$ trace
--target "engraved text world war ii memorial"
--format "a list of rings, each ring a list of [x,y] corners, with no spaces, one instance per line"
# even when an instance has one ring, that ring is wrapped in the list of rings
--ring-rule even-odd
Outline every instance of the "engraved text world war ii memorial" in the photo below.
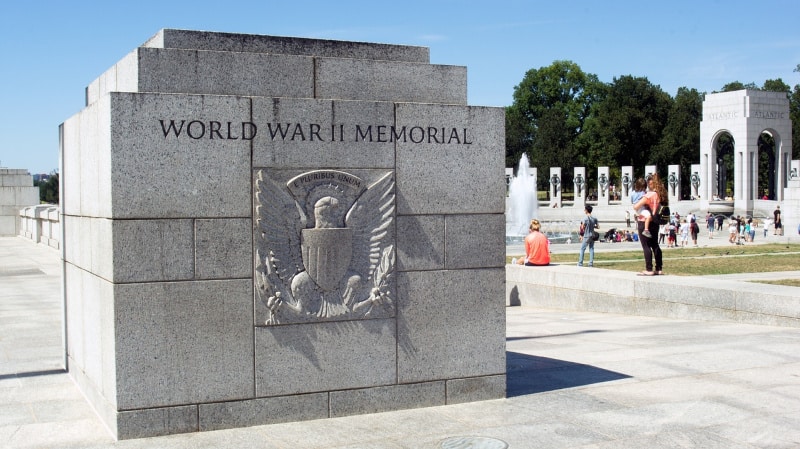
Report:
[[[60,127],[68,370],[113,434],[119,439],[341,416],[505,397],[504,109],[467,106],[466,67],[430,65],[428,49],[422,47],[172,30],[162,30],[89,85],[84,109]]]

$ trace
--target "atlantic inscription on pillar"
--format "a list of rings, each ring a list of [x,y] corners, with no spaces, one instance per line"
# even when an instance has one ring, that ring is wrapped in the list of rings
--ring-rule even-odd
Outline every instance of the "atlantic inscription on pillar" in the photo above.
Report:
[[[367,185],[367,180],[355,174],[337,170],[318,170],[300,173],[288,180],[273,179],[269,170],[257,170],[255,177],[256,264],[255,268],[256,300],[262,305],[256,304],[258,325],[272,325],[307,322],[394,317],[394,288],[393,284],[395,260],[393,223],[395,208],[394,182],[393,171],[381,173],[371,185]]]

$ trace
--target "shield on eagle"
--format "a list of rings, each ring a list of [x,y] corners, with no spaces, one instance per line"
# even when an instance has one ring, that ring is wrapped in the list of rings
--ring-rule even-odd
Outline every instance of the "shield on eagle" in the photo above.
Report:
[[[333,291],[347,271],[351,261],[353,246],[353,231],[348,228],[308,228],[302,230],[301,249],[302,258],[305,269],[312,280],[324,291]]]

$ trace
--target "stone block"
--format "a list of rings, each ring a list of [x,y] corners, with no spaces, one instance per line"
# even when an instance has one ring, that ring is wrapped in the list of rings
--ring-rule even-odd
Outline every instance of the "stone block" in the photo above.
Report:
[[[415,215],[411,216],[397,216],[397,262],[398,270],[403,271],[430,270],[440,270],[444,268],[445,256],[445,217],[441,215]]]
[[[467,97],[466,68],[458,66],[435,65],[386,61],[341,59],[335,58],[317,58],[315,70],[315,97],[320,98],[355,100],[372,100],[402,102],[455,104],[466,105]]]
[[[447,398],[447,404],[452,404],[479,401],[505,398],[506,394],[506,375],[499,375],[497,376],[492,376],[458,379],[451,379],[446,382]]]
[[[139,282],[189,280],[194,278],[194,229],[192,220],[113,220],[113,252],[114,264],[113,281],[118,282]]]
[[[397,104],[396,109],[396,127],[406,127],[408,138],[397,142],[397,168],[398,214],[405,215],[434,214],[484,213],[505,213],[504,142],[504,110],[500,108],[468,107],[449,105],[415,104]],[[419,124],[427,124],[423,129]]]
[[[205,404],[201,404],[199,408],[199,427],[200,431],[216,430],[239,427],[328,418],[329,414],[329,402],[327,393],[308,394],[267,398],[259,398],[250,400]]]
[[[279,55],[260,53],[240,53],[175,49],[139,48],[137,69],[138,92],[256,96],[270,97],[279,96],[302,98],[314,98],[314,61],[312,57],[291,55]]]
[[[454,269],[504,267],[506,254],[505,249],[505,214],[481,214],[479,215],[447,215],[445,221],[447,230],[445,244],[446,260],[445,269]]]
[[[505,306],[503,298],[505,285],[505,270],[501,268],[467,270],[411,272],[399,273],[398,280],[398,378],[400,384],[452,378],[505,374]]]
[[[331,417],[337,417],[369,413],[375,413],[405,409],[445,405],[445,381],[386,386],[373,388],[330,392],[330,411]]]
[[[65,215],[80,215],[81,211],[80,202],[81,193],[80,174],[80,151],[81,147],[80,142],[80,118],[82,114],[86,113],[85,110],[74,115],[66,120],[60,125],[59,130],[60,140],[59,145],[60,167],[62,171],[60,178],[60,200],[61,206]]]
[[[110,217],[112,208],[111,197],[111,173],[110,133],[110,102],[108,98],[104,98],[82,112],[78,116],[79,123],[78,138],[79,150],[77,156],[79,166],[76,172],[78,185],[74,186],[79,194],[79,211],[75,214],[94,217]]]
[[[209,218],[249,217],[251,213],[250,180],[250,141],[246,138],[250,130],[250,99],[229,96],[179,96],[173,95],[113,93],[111,97],[111,157],[114,173],[111,189],[113,196],[111,200],[113,218],[181,218],[186,217]]]
[[[68,352],[71,358],[70,367],[80,370],[85,378],[85,384],[91,384],[94,395],[105,398],[113,403],[115,399],[116,385],[115,387],[116,369],[114,353],[115,345],[113,304],[107,299],[111,297],[112,284],[84,270],[67,263],[65,267],[66,286],[67,332]]]
[[[162,29],[142,45],[157,48],[175,48],[239,52],[253,52],[358,59],[369,59],[429,63],[429,48],[423,47],[402,45],[339,41],[303,38],[230,33],[211,32],[188,30]]]
[[[248,219],[199,219],[194,221],[195,241],[195,275],[197,279],[246,278],[252,277],[252,221]]]
[[[0,206],[14,205],[18,204],[16,202],[15,188],[10,186],[0,186]]]
[[[128,439],[150,437],[181,433],[194,432],[198,430],[198,408],[195,404],[186,406],[181,406],[119,412],[117,416],[117,439]]]
[[[255,360],[256,396],[274,396],[356,388],[391,384],[397,382],[396,347],[396,327],[394,318],[369,320],[257,327],[255,337]]]
[[[14,216],[0,216],[0,236],[12,236],[18,234],[18,227],[17,223],[18,219]]]
[[[253,98],[253,122],[258,124],[258,134],[254,140],[253,167],[305,168],[309,169],[332,168],[393,168],[395,159],[394,143],[387,134],[394,123],[394,104],[385,102],[359,102],[282,98]]]
[[[114,284],[117,370],[117,403],[120,410],[124,410],[251,398],[254,390],[253,379],[253,347],[252,284],[250,280],[220,280],[210,281]]]

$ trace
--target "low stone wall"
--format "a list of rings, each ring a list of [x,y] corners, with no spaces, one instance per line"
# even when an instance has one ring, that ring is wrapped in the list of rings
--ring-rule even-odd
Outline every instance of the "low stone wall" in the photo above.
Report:
[[[546,267],[530,267],[506,265],[506,304],[512,306],[519,305],[576,311],[585,311],[712,321],[728,321],[777,326],[800,327],[800,298],[792,292],[793,288],[712,277],[663,276],[642,277],[630,272],[585,268],[568,265],[553,265]]]
[[[61,231],[59,216],[59,209],[57,205],[46,204],[26,207],[19,211],[21,225],[19,235],[27,238],[37,243],[41,243],[56,249],[60,249]]]

